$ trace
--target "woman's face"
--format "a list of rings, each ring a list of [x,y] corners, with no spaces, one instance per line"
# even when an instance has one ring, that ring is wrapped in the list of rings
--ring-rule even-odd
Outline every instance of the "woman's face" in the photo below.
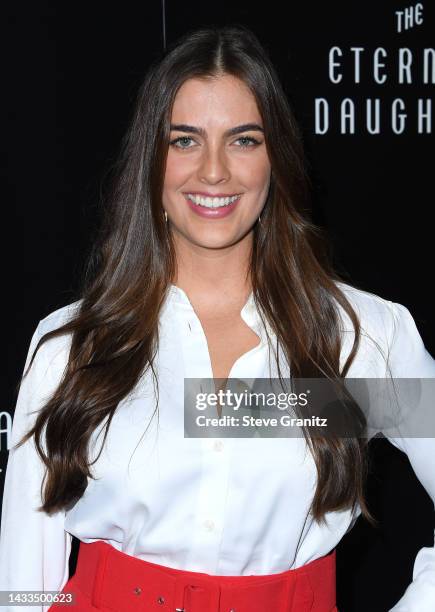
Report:
[[[164,181],[163,202],[172,229],[176,236],[206,248],[220,248],[234,244],[246,236],[257,220],[265,203],[269,189],[271,169],[262,128],[263,124],[253,95],[242,81],[229,74],[212,80],[190,79],[184,82],[177,93],[172,110],[170,141]],[[238,196],[235,202],[228,204],[227,197]]]

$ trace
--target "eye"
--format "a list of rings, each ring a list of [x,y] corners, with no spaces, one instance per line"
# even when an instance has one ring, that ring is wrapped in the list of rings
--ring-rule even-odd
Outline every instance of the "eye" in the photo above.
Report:
[[[244,136],[239,138],[238,138],[236,142],[241,141],[244,143],[238,146],[241,148],[251,148],[262,143],[253,137]],[[180,149],[187,149],[193,147],[187,146],[183,146],[182,143],[187,144],[191,141],[194,142],[192,138],[187,136],[181,136],[171,141],[170,140],[170,145],[174,146]]]
[[[179,143],[181,143],[183,141],[191,141],[192,139],[191,137],[183,136],[182,136],[175,139],[170,142],[170,145],[174,146],[177,148],[184,149],[189,148],[191,147],[179,146],[178,142]]]
[[[248,145],[246,144],[242,144],[241,147],[244,148],[248,148],[257,145],[261,144],[258,140],[252,137],[244,136],[236,140],[241,141],[249,142],[252,143]]]

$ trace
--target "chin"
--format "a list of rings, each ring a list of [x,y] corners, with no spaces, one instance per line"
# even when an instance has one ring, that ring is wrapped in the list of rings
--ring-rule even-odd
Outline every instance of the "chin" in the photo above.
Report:
[[[204,248],[215,249],[219,249],[231,246],[242,240],[245,237],[249,230],[249,228],[244,231],[228,232],[229,231],[223,232],[201,232],[201,234],[193,236],[189,239],[196,244]]]

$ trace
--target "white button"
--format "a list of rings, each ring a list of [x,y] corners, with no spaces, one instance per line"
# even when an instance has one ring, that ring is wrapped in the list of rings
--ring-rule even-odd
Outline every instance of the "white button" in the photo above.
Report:
[[[217,451],[215,452],[220,452],[223,450],[224,446],[224,445],[223,441],[218,440],[214,442],[213,446],[213,450]]]
[[[205,520],[203,524],[206,530],[211,531],[213,531],[215,526],[215,523],[211,520],[207,520],[209,519]]]

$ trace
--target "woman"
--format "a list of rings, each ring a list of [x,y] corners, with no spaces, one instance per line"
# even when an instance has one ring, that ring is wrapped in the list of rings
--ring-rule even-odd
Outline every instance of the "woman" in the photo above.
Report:
[[[367,439],[300,436],[295,438],[184,438],[184,379],[384,377],[388,369],[396,377],[434,377],[435,367],[406,308],[345,284],[333,271],[322,253],[318,230],[304,217],[309,195],[300,134],[271,62],[253,34],[241,26],[190,32],[151,67],[141,89],[130,128],[125,139],[100,239],[92,255],[80,299],[41,320],[32,339],[15,413],[3,505],[0,564],[2,589],[74,592],[76,610],[163,610],[256,612],[335,611],[335,547],[360,513],[372,520],[363,498]],[[414,581],[393,611],[432,610],[435,570],[435,550],[422,548],[415,561]],[[435,499],[435,480],[426,460],[435,447],[432,439],[390,439],[407,453],[418,477]],[[81,540],[76,575],[67,579],[72,534]]]

